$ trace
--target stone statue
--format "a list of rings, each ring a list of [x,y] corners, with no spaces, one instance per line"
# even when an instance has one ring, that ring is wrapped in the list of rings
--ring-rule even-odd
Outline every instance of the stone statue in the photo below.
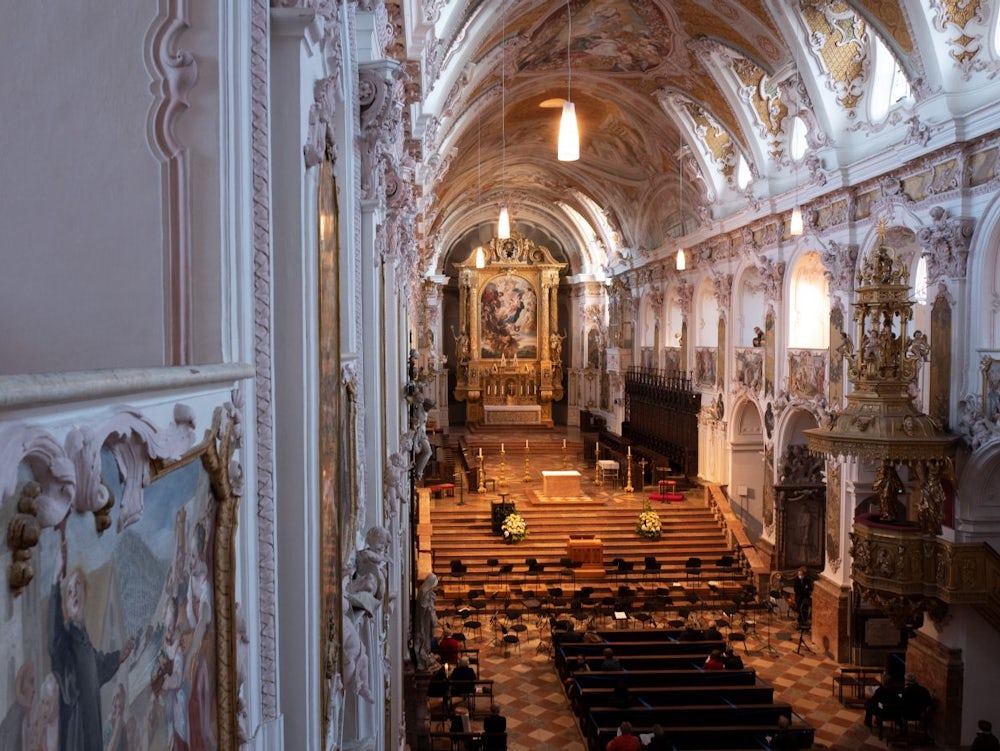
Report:
[[[563,342],[566,337],[565,335],[561,335],[557,332],[552,332],[550,335],[550,358],[554,361],[561,361],[562,345]]]
[[[922,361],[928,361],[930,353],[930,346],[926,334],[919,330],[915,330],[913,334],[909,345],[906,352],[906,356],[910,359],[918,359]]]
[[[390,533],[382,526],[373,526],[368,529],[365,538],[365,547],[356,553],[356,562],[354,574],[346,586],[346,597],[352,606],[373,615],[380,606],[387,591],[386,567],[389,559],[388,552],[390,541]]]
[[[417,667],[422,670],[430,669],[435,662],[435,658],[431,650],[431,642],[436,630],[438,622],[436,614],[436,587],[438,583],[438,577],[431,571],[421,584],[418,593],[418,608],[414,638],[414,650],[416,655]]]
[[[436,402],[425,397],[418,405],[416,411],[416,424],[414,428],[414,460],[415,472],[417,479],[422,479],[427,464],[433,454],[433,450],[426,432],[426,428],[429,411],[434,408]]]

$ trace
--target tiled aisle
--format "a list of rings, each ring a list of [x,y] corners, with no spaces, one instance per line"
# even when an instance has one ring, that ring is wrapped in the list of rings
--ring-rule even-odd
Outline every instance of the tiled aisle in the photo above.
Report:
[[[815,654],[796,654],[798,635],[792,622],[776,617],[772,623],[771,644],[777,652],[777,658],[767,654],[767,623],[761,623],[759,637],[749,636],[749,656],[740,651],[748,666],[755,668],[761,677],[776,688],[776,697],[791,704],[797,712],[816,728],[816,747],[843,749],[884,749],[888,746],[863,725],[863,710],[843,707],[831,693],[831,679],[837,668],[836,664]],[[489,644],[489,637],[485,633],[480,655],[482,676],[494,679],[497,702],[508,719],[509,747],[512,751],[524,750],[585,751],[585,746],[550,659],[546,654],[537,652],[537,633],[533,624],[520,656],[515,654],[505,657]],[[806,633],[805,643],[815,649]]]

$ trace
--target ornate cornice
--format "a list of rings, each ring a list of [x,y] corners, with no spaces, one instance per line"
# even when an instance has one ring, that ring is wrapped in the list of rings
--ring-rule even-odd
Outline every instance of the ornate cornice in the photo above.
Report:
[[[973,233],[974,221],[968,218],[948,218],[948,212],[942,206],[935,206],[930,210],[932,225],[917,231],[917,239],[920,244],[923,256],[927,262],[927,283],[933,284],[945,278],[964,279],[966,275],[970,239]]]

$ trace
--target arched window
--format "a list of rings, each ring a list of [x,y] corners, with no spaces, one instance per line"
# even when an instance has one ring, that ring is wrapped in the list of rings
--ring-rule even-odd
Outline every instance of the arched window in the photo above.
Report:
[[[813,250],[803,254],[795,263],[791,279],[788,343],[789,348],[816,349],[828,348],[829,343],[829,315],[830,307],[827,281],[819,254]]]
[[[789,152],[792,160],[798,162],[802,158],[806,151],[807,145],[807,126],[800,116],[792,117],[791,129],[789,137]]]
[[[739,157],[736,172],[736,182],[740,191],[745,190],[752,178],[752,174],[748,163],[742,154]]]
[[[919,304],[926,304],[928,299],[927,282],[927,262],[925,257],[920,256],[916,268],[913,287],[914,291],[914,301]]]
[[[904,100],[911,98],[911,88],[899,63],[878,35],[871,33],[873,42],[871,52],[873,60],[870,113],[870,117],[873,122],[879,122],[885,119],[892,107]]]

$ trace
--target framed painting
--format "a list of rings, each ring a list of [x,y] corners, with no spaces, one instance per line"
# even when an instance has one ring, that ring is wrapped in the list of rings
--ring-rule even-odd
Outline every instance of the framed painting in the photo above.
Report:
[[[1000,413],[1000,353],[993,353],[983,354],[981,361],[982,379],[983,379],[982,400],[983,417],[990,422],[996,421]]]
[[[825,395],[826,365],[826,357],[825,353],[808,350],[789,350],[788,357],[789,369],[788,374],[789,392],[792,396],[805,399],[811,399]]]
[[[493,277],[486,282],[480,294],[480,355],[482,359],[520,358],[534,359],[537,355],[538,348],[537,333],[537,294],[534,284],[525,277],[514,274],[501,274]]]
[[[717,349],[714,347],[698,347],[695,353],[695,381],[700,386],[708,388],[713,388],[716,384],[716,377]]]
[[[157,442],[171,438],[169,429],[158,436],[148,421],[134,413],[120,413],[106,425],[74,428],[63,441],[41,429],[15,425],[0,431],[0,523],[6,528],[7,584],[0,596],[0,686],[0,748],[172,748],[236,749],[240,738],[238,687],[237,621],[234,588],[237,494],[230,477],[236,423],[232,409],[219,408],[203,442],[182,451],[157,453]],[[31,439],[15,441],[18,431]]]

